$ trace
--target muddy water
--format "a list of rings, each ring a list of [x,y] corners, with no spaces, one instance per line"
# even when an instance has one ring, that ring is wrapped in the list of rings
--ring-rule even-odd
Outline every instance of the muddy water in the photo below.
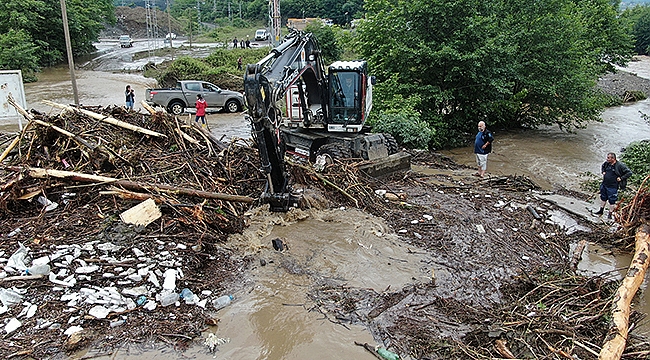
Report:
[[[529,176],[546,189],[561,186],[573,190],[580,190],[580,183],[587,178],[583,175],[587,172],[598,174],[608,152],[620,153],[623,148],[633,141],[650,138],[650,127],[643,119],[641,113],[650,114],[650,99],[633,104],[607,109],[602,116],[603,122],[590,124],[586,129],[577,130],[572,133],[563,132],[558,127],[548,127],[536,130],[503,133],[495,132],[494,152],[488,158],[488,173],[495,175],[517,174]],[[472,146],[443,152],[458,162],[472,166],[476,165]]]
[[[372,288],[379,292],[388,289],[398,289],[410,283],[430,281],[431,268],[427,264],[431,261],[421,252],[408,250],[389,229],[383,220],[354,209],[340,209],[308,212],[296,211],[289,214],[270,214],[265,210],[257,209],[250,214],[251,225],[243,234],[232,237],[228,245],[243,249],[254,257],[258,263],[251,272],[251,277],[233,290],[234,302],[218,312],[219,325],[205,333],[206,338],[210,332],[225,342],[211,355],[202,343],[198,342],[182,355],[183,358],[206,359],[213,358],[249,360],[254,359],[329,359],[333,358],[362,359],[376,358],[353,342],[376,344],[371,335],[364,327],[348,324],[344,326],[335,324],[336,319],[326,319],[304,295],[316,281],[331,281],[353,287]],[[177,357],[169,349],[159,346],[153,350],[138,349],[132,346],[98,359],[125,358],[153,359],[158,356]],[[272,239],[281,239],[288,249],[281,252],[273,248]],[[259,263],[262,258],[266,265]],[[388,269],[381,272],[376,269]]]

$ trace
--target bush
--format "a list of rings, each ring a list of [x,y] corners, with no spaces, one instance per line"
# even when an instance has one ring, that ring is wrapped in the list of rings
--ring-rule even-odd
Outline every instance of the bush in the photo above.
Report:
[[[643,141],[634,142],[626,147],[620,160],[623,161],[633,173],[633,175],[628,181],[638,186],[650,173],[650,140],[641,140]]]
[[[373,127],[373,131],[390,133],[401,144],[409,148],[423,149],[427,150],[436,132],[418,117],[404,113],[380,113],[375,119]]]

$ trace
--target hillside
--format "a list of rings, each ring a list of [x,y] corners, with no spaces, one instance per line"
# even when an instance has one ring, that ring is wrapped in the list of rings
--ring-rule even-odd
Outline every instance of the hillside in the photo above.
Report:
[[[132,8],[121,6],[115,8],[115,14],[117,21],[115,25],[106,25],[105,30],[101,32],[100,37],[107,38],[116,38],[123,34],[128,34],[135,38],[147,38],[147,22],[145,9],[141,7]],[[165,12],[155,9],[155,19],[158,26],[158,34],[162,39],[168,31],[168,18]],[[171,22],[171,31],[179,35],[183,35],[182,24],[172,17]]]

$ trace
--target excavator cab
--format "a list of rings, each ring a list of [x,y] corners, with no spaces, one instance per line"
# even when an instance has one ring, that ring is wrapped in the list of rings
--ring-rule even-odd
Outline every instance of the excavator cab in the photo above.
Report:
[[[365,61],[338,61],[330,65],[328,73],[329,95],[329,107],[330,111],[328,125],[328,131],[337,132],[360,132],[366,119],[371,103],[371,91],[369,91],[372,85],[368,80],[367,71],[367,66]]]

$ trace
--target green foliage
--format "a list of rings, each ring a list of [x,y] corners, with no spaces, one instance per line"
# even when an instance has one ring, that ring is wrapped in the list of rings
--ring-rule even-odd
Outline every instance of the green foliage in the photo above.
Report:
[[[56,1],[30,0],[5,0],[0,8],[0,34],[8,35],[20,41],[14,46],[26,46],[27,54],[20,57],[21,68],[26,74],[33,73],[36,66],[49,66],[65,60],[62,55],[66,53],[60,2]],[[92,43],[96,40],[100,32],[104,27],[104,22],[115,23],[114,10],[112,0],[68,0],[66,3],[70,36],[74,55],[81,55],[86,54],[94,50]],[[18,32],[25,34],[16,38]]]
[[[450,145],[473,134],[476,120],[485,118],[491,128],[533,127],[556,124],[567,129],[585,126],[590,121],[598,121],[605,102],[603,96],[593,90],[598,77],[611,67],[610,63],[623,64],[630,56],[631,43],[624,23],[617,18],[616,7],[607,0],[584,0],[498,1],[486,2],[475,0],[367,0],[366,4],[367,16],[356,29],[360,55],[368,60],[380,83],[395,76],[395,86],[382,89],[406,98],[416,95],[421,99],[417,108],[423,120],[435,129],[436,139],[443,145]],[[386,109],[378,105],[375,109],[380,113]]]
[[[627,21],[629,32],[634,38],[635,43],[634,46],[634,50],[637,54],[646,55],[649,53],[650,43],[650,6],[646,5],[639,5],[628,8],[622,13],[621,17]]]
[[[233,49],[229,50],[221,48],[215,50],[212,54],[205,58],[201,59],[197,59],[189,57],[182,57],[174,61],[167,67],[160,71],[147,71],[147,76],[154,76],[161,87],[171,87],[179,80],[201,80],[213,83],[223,88],[239,91],[243,91],[243,74],[244,70],[237,70],[237,60],[241,55],[243,65],[255,63],[268,54],[268,48],[248,49]]]
[[[429,145],[432,141],[435,134],[434,130],[421,120],[419,116],[410,115],[406,113],[380,113],[375,119],[373,127],[373,132],[388,133],[394,136],[397,141],[405,147],[419,149],[428,149]]]
[[[11,28],[8,33],[0,34],[0,70],[10,70],[21,69],[23,78],[27,82],[32,82],[36,81],[35,73],[39,71],[38,62],[38,57],[36,56],[37,48],[31,39],[29,34],[22,30],[17,31]]]
[[[323,25],[321,22],[311,22],[305,29],[306,32],[311,32],[317,40],[321,49],[321,52],[325,63],[328,64],[340,59],[341,49],[338,45],[334,31],[330,26]]]
[[[623,161],[633,173],[633,175],[629,180],[629,182],[638,185],[650,174],[650,140],[642,140],[644,141],[633,142],[626,147],[620,160]]]
[[[421,100],[418,96],[413,96],[406,98],[399,94],[393,94],[381,88],[389,88],[395,85],[395,77],[383,84],[378,84],[373,91],[382,95],[373,98],[373,106],[379,104],[384,110],[380,112],[372,114],[368,124],[373,125],[373,131],[389,133],[394,136],[399,143],[409,148],[428,149],[434,140],[435,131],[426,123],[421,118],[420,113],[416,110]]]

